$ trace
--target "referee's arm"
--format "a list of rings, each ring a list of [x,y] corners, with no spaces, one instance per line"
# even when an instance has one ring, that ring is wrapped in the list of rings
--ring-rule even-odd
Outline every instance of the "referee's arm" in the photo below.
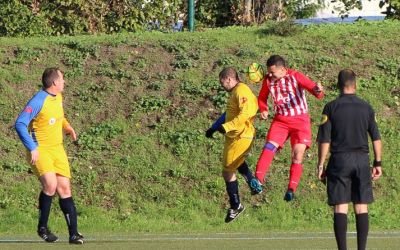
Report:
[[[324,166],[325,161],[328,153],[329,152],[330,144],[329,142],[319,142],[318,145],[318,156],[317,173],[317,177],[319,180],[324,182],[324,181],[326,177]]]
[[[329,118],[330,109],[329,105],[325,105],[323,112],[322,111],[321,123],[320,123],[317,137],[318,147],[318,156],[317,173],[317,177],[320,181],[325,182],[326,175],[325,173],[324,164],[328,154],[330,146],[331,140],[331,131],[332,127]]]
[[[370,107],[370,112],[368,128],[368,132],[372,141],[373,148],[374,154],[374,159],[372,171],[372,176],[373,180],[375,180],[379,179],[382,174],[381,162],[382,158],[382,146],[381,139],[380,135],[375,116],[375,113],[372,107]]]
[[[373,167],[372,172],[372,176],[373,180],[375,180],[379,179],[382,174],[381,162],[382,156],[382,145],[381,140],[377,140],[373,141],[373,149],[375,158],[374,159]]]

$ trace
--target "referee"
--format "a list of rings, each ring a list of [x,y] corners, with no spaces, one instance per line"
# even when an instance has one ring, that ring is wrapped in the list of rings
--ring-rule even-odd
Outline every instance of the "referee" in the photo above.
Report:
[[[328,204],[334,207],[334,229],[338,250],[347,249],[346,243],[347,221],[348,203],[353,202],[356,218],[357,242],[359,250],[366,249],[369,226],[368,215],[368,204],[373,202],[372,180],[376,180],[382,175],[381,162],[381,143],[379,131],[376,123],[374,111],[370,104],[356,96],[356,75],[352,70],[344,69],[339,72],[337,84],[341,95],[335,100],[327,104],[324,108],[317,138],[318,144],[318,179],[324,182],[326,177],[327,184]],[[371,174],[369,160],[368,133],[371,138],[375,157]],[[331,155],[325,172],[324,164],[329,148]]]

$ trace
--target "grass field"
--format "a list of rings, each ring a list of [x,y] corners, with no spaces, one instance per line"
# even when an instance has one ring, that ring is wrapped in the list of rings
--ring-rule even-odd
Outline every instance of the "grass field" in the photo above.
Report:
[[[336,244],[333,233],[267,233],[263,234],[227,233],[219,233],[215,234],[151,234],[95,236],[88,236],[84,245],[79,247],[79,249],[171,249],[175,250],[182,249],[208,249],[212,250],[227,249],[294,249],[300,250],[311,249],[336,249]],[[23,239],[0,238],[0,248],[3,249],[63,249],[76,249],[78,246],[69,245],[66,241],[66,239],[62,239],[58,242],[50,244],[39,241],[30,237]],[[371,232],[368,243],[368,249],[397,249],[400,242],[400,232]],[[357,249],[356,244],[356,232],[348,232],[348,249]]]
[[[247,208],[245,214],[239,220],[227,225],[223,221],[228,204],[220,164],[223,142],[221,135],[212,140],[205,138],[204,132],[224,109],[227,95],[219,86],[218,73],[225,66],[236,66],[244,80],[243,69],[253,61],[264,63],[270,54],[282,54],[287,60],[290,67],[300,70],[325,87],[326,97],[321,102],[308,95],[313,132],[315,136],[323,106],[338,95],[335,86],[338,70],[348,67],[354,69],[358,76],[358,95],[370,102],[375,108],[384,146],[383,167],[384,177],[373,184],[376,201],[370,208],[371,231],[400,230],[400,172],[398,168],[400,157],[400,68],[400,23],[395,21],[365,23],[310,26],[284,37],[277,35],[270,25],[255,27],[233,27],[205,30],[204,32],[167,34],[156,32],[67,37],[0,38],[0,176],[0,236],[31,235],[37,224],[37,199],[40,187],[25,159],[26,153],[13,128],[14,121],[27,101],[40,87],[40,77],[45,67],[60,66],[66,73],[65,114],[78,133],[78,144],[73,144],[66,137],[65,144],[71,162],[73,191],[79,214],[79,230],[85,235],[134,235],[148,233],[228,233],[286,232],[290,231],[325,232],[331,229],[332,213],[326,202],[326,188],[315,178],[316,152],[315,144],[307,153],[302,180],[294,203],[285,203],[283,199],[289,173],[290,151],[288,145],[274,160],[265,190],[261,196],[251,197],[243,179],[239,179],[241,199]],[[261,151],[269,123],[256,119],[257,138],[247,161],[253,169]],[[56,198],[50,218],[51,229],[63,235],[67,230]],[[349,215],[349,230],[354,231],[354,215]],[[150,241],[130,241],[128,244],[154,244]],[[250,86],[257,95],[260,86]],[[208,244],[207,241],[193,241],[193,244]],[[387,245],[392,241],[381,240]],[[268,240],[259,240],[259,245]]]

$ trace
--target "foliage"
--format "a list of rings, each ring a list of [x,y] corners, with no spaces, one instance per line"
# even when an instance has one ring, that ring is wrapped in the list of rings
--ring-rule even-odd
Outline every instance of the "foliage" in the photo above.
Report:
[[[136,110],[147,111],[147,112],[152,111],[156,111],[161,110],[171,105],[171,101],[162,97],[156,96],[141,96],[135,103],[135,108]]]
[[[79,0],[8,0],[0,2],[0,36],[24,36],[53,34],[53,35],[90,33],[107,32],[134,31],[143,30],[149,22],[157,20],[160,22],[160,27],[168,27],[177,20],[175,16],[182,5],[182,0],[173,0],[168,2],[152,0],[153,1],[140,0],[136,1],[126,0],[97,0],[93,1]]]
[[[21,36],[42,35],[46,35],[50,33],[51,29],[45,17],[40,13],[33,13],[22,1],[16,0],[5,0],[0,3],[0,36]]]
[[[293,20],[288,19],[283,21],[277,22],[271,22],[267,24],[265,29],[260,30],[261,33],[267,35],[289,36],[293,36],[303,31],[304,27],[295,23]]]

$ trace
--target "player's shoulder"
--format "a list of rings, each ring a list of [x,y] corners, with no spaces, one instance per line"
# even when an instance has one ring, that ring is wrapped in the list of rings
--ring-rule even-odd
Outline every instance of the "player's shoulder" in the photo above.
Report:
[[[43,104],[46,99],[50,94],[43,90],[39,90],[41,91],[36,92],[33,96],[29,101],[30,106],[31,105],[35,105],[35,106],[39,105],[39,106],[43,105]]]
[[[366,109],[373,112],[374,110],[372,106],[368,101],[361,98],[357,96],[355,96],[361,105],[363,105],[365,108]]]
[[[244,96],[249,97],[255,97],[254,93],[253,92],[249,86],[247,84],[240,82],[234,90],[235,93],[234,94],[239,98]]]
[[[242,82],[239,82],[236,88],[235,87],[236,92],[240,93],[243,92],[252,92],[252,91],[248,85]]]
[[[339,101],[338,98],[333,100],[325,104],[324,109],[326,111],[332,110],[333,107],[337,106]]]
[[[298,76],[304,76],[304,74],[299,71],[295,70],[296,69],[287,68],[287,74],[295,77]]]

